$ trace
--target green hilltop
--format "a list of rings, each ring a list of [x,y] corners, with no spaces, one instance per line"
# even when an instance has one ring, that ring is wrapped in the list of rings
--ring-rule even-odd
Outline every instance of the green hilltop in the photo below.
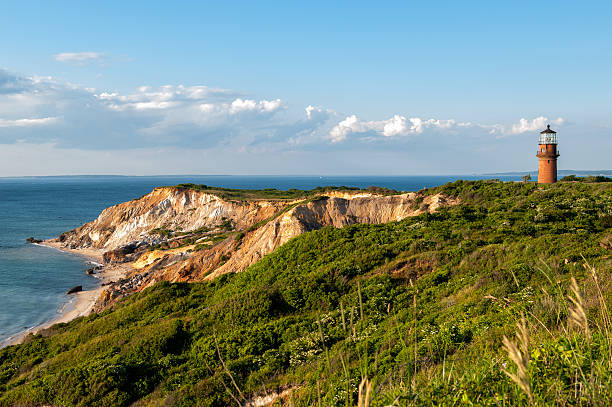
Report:
[[[388,195],[399,194],[400,192],[391,189],[373,186],[363,189],[355,187],[340,186],[338,187],[332,186],[318,187],[311,190],[302,190],[298,189],[280,190],[272,188],[264,189],[239,189],[225,188],[200,184],[186,183],[188,184],[179,184],[172,187],[184,190],[190,190],[203,192],[215,195],[227,200],[241,201],[258,200],[294,200],[310,198],[330,192],[334,191],[343,192],[356,192],[361,191],[374,193],[382,195]]]
[[[561,404],[605,405],[612,397],[612,340],[609,309],[612,290],[612,183],[564,182],[548,186],[490,181],[458,182],[422,191],[426,194],[440,193],[460,198],[461,205],[383,225],[355,225],[337,229],[330,227],[299,235],[243,272],[200,283],[160,283],[119,303],[114,309],[54,326],[42,335],[29,336],[24,344],[0,349],[0,405],[125,406],[215,406],[244,405],[254,397],[284,391],[283,405],[299,406],[410,405],[474,405]]]

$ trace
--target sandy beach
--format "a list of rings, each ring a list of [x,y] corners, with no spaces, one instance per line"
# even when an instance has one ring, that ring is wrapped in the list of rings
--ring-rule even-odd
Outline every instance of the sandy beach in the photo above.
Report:
[[[101,264],[103,263],[103,251],[99,249],[89,248],[83,248],[73,249],[64,247],[58,242],[54,239],[50,239],[37,244],[48,247],[54,248],[60,251],[79,255],[85,257],[91,261]]]
[[[25,331],[6,341],[5,346],[13,345],[21,343],[27,335],[34,334],[55,324],[68,322],[76,318],[89,315],[107,283],[118,281],[125,277],[130,268],[125,265],[104,265],[94,276],[100,280],[99,284],[96,288],[75,293],[69,295],[71,300],[65,306],[56,317],[40,325],[30,328]],[[102,251],[98,249],[87,248],[81,249],[71,249],[63,247],[56,241],[48,240],[37,244],[84,257],[92,263],[103,265],[103,260]]]

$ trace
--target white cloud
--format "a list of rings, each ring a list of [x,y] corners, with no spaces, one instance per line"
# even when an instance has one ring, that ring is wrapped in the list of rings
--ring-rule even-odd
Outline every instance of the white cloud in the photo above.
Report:
[[[246,111],[251,111],[256,109],[257,108],[257,104],[258,103],[253,100],[244,100],[240,98],[238,98],[231,103],[230,113],[234,114],[239,112]]]
[[[281,99],[277,99],[272,101],[263,100],[259,102],[260,107],[261,105],[261,110],[265,112],[273,112],[277,110],[281,107]]]
[[[404,134],[407,130],[407,125],[406,118],[399,115],[395,115],[384,124],[382,134],[386,137],[392,137],[398,135]]]
[[[259,101],[237,98],[230,102],[233,92],[223,89],[210,88],[205,86],[173,86],[167,85],[156,89],[146,86],[141,86],[132,94],[122,95],[118,93],[101,92],[95,95],[98,100],[104,103],[111,109],[118,111],[141,110],[166,110],[174,108],[181,110],[196,110],[209,114],[233,114],[245,111],[252,111],[260,113],[272,113],[282,105],[279,99],[271,101],[263,100]]]
[[[366,126],[360,122],[356,115],[352,115],[347,117],[336,125],[330,132],[331,142],[339,142],[345,140],[349,134],[354,133],[360,132],[364,132],[368,130]]]
[[[281,100],[279,99],[274,100],[270,101],[266,100],[256,101],[254,100],[237,98],[232,102],[228,111],[232,114],[243,112],[254,111],[264,113],[271,113],[277,110],[281,107]]]
[[[66,52],[62,53],[54,54],[53,57],[56,61],[80,66],[85,64],[85,63],[103,60],[104,56],[102,53],[96,52]]]
[[[313,122],[323,122],[327,120],[332,116],[336,114],[335,112],[329,109],[326,109],[318,106],[308,105],[305,110],[307,116],[307,120]]]
[[[546,128],[548,124],[556,126],[562,126],[567,121],[561,117],[551,120],[544,116],[538,116],[531,120],[522,118],[517,122],[508,126],[503,124],[494,124],[490,125],[484,124],[472,124],[472,126],[488,130],[490,135],[494,135],[499,138],[527,133],[538,133]]]
[[[371,134],[386,137],[400,137],[421,134],[430,129],[454,133],[471,129],[473,134],[477,134],[479,129],[486,130],[490,134],[500,137],[521,134],[529,132],[538,132],[546,128],[547,123],[558,126],[565,124],[565,119],[560,117],[553,120],[540,116],[530,120],[521,118],[518,123],[508,126],[501,124],[481,124],[473,122],[458,122],[452,119],[441,120],[437,119],[423,119],[416,117],[408,119],[404,116],[396,114],[389,119],[377,121],[362,121],[355,115],[351,115],[339,122],[330,130],[328,138],[333,143],[343,142],[350,134]],[[372,136],[366,138],[372,141]]]
[[[9,120],[0,118],[0,128],[19,127],[24,127],[43,126],[51,124],[57,121],[57,117],[44,117],[46,118],[27,119],[25,118],[21,119]]]
[[[549,121],[549,119],[543,116],[539,116],[531,120],[528,120],[522,117],[517,124],[513,124],[509,133],[512,134],[522,134],[526,132],[531,132],[540,131],[546,128],[547,123],[548,124],[558,125],[557,126],[561,125],[566,121],[562,118],[559,118]]]
[[[307,118],[310,120],[317,114],[322,112],[324,110],[321,108],[310,105],[306,107],[305,110],[307,114]]]
[[[440,120],[432,119],[424,120],[420,118],[408,118],[397,114],[389,119],[378,121],[362,121],[355,115],[348,116],[342,121],[332,128],[329,135],[332,142],[336,143],[345,140],[350,134],[369,133],[374,133],[386,137],[406,136],[423,133],[424,130],[428,128],[449,129],[458,125],[465,125],[465,123],[458,124],[453,120]]]
[[[198,110],[203,113],[211,115],[233,115],[245,112],[249,112],[257,114],[271,114],[281,109],[282,103],[281,99],[269,100],[257,100],[238,98],[232,98],[233,92],[223,89],[210,88],[205,86],[173,86],[167,85],[156,89],[146,86],[139,87],[136,92],[126,95],[122,95],[115,92],[100,92],[94,96],[113,110],[120,111],[137,110],[141,111],[150,110],[167,110],[175,108],[185,110]]]

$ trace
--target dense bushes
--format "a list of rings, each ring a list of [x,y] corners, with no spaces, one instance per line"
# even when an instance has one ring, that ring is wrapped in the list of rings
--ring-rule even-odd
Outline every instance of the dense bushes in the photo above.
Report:
[[[533,184],[459,181],[424,192],[458,196],[461,206],[382,225],[355,225],[339,229],[329,227],[297,237],[240,274],[221,276],[213,281],[193,284],[160,283],[121,302],[114,310],[58,325],[53,335],[29,337],[25,344],[0,350],[0,405],[43,403],[55,405],[129,405],[139,400],[142,405],[230,405],[264,392],[292,388],[292,405],[353,405],[363,376],[375,382],[372,405],[441,403],[514,404],[527,401],[529,396],[502,371],[515,369],[501,347],[503,335],[513,337],[516,320],[528,316],[533,340],[528,369],[532,399],[542,403],[597,404],[592,397],[609,395],[612,376],[600,356],[610,354],[610,344],[604,341],[604,320],[598,310],[609,298],[610,250],[598,243],[611,233],[603,219],[612,212],[612,188],[605,184],[571,183],[540,187]],[[582,333],[566,330],[570,306],[566,301],[568,281],[573,276],[580,280],[593,332],[588,342]],[[586,260],[600,269],[601,296],[592,274],[582,266]],[[586,384],[588,380],[603,384],[596,388]]]
[[[598,176],[593,176],[579,177],[575,175],[570,175],[563,177],[560,181],[568,182],[572,181],[576,182],[612,182],[612,178],[600,175]]]

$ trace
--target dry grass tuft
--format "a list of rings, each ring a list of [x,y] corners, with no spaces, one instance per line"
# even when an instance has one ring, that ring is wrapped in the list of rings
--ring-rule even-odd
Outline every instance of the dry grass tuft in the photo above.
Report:
[[[364,377],[359,385],[358,402],[357,407],[369,407],[372,395],[372,382],[366,377]]]
[[[502,369],[504,373],[510,377],[525,393],[531,403],[533,399],[528,371],[530,358],[529,347],[529,334],[525,317],[523,315],[520,322],[517,325],[517,330],[516,335],[518,344],[510,340],[504,334],[503,341],[504,348],[510,358],[517,367],[517,373],[515,374],[505,369]]]
[[[570,288],[571,292],[568,296],[568,299],[571,305],[569,308],[569,321],[570,325],[582,331],[587,338],[590,338],[590,332],[587,317],[584,308],[584,301],[574,277],[571,278]]]

